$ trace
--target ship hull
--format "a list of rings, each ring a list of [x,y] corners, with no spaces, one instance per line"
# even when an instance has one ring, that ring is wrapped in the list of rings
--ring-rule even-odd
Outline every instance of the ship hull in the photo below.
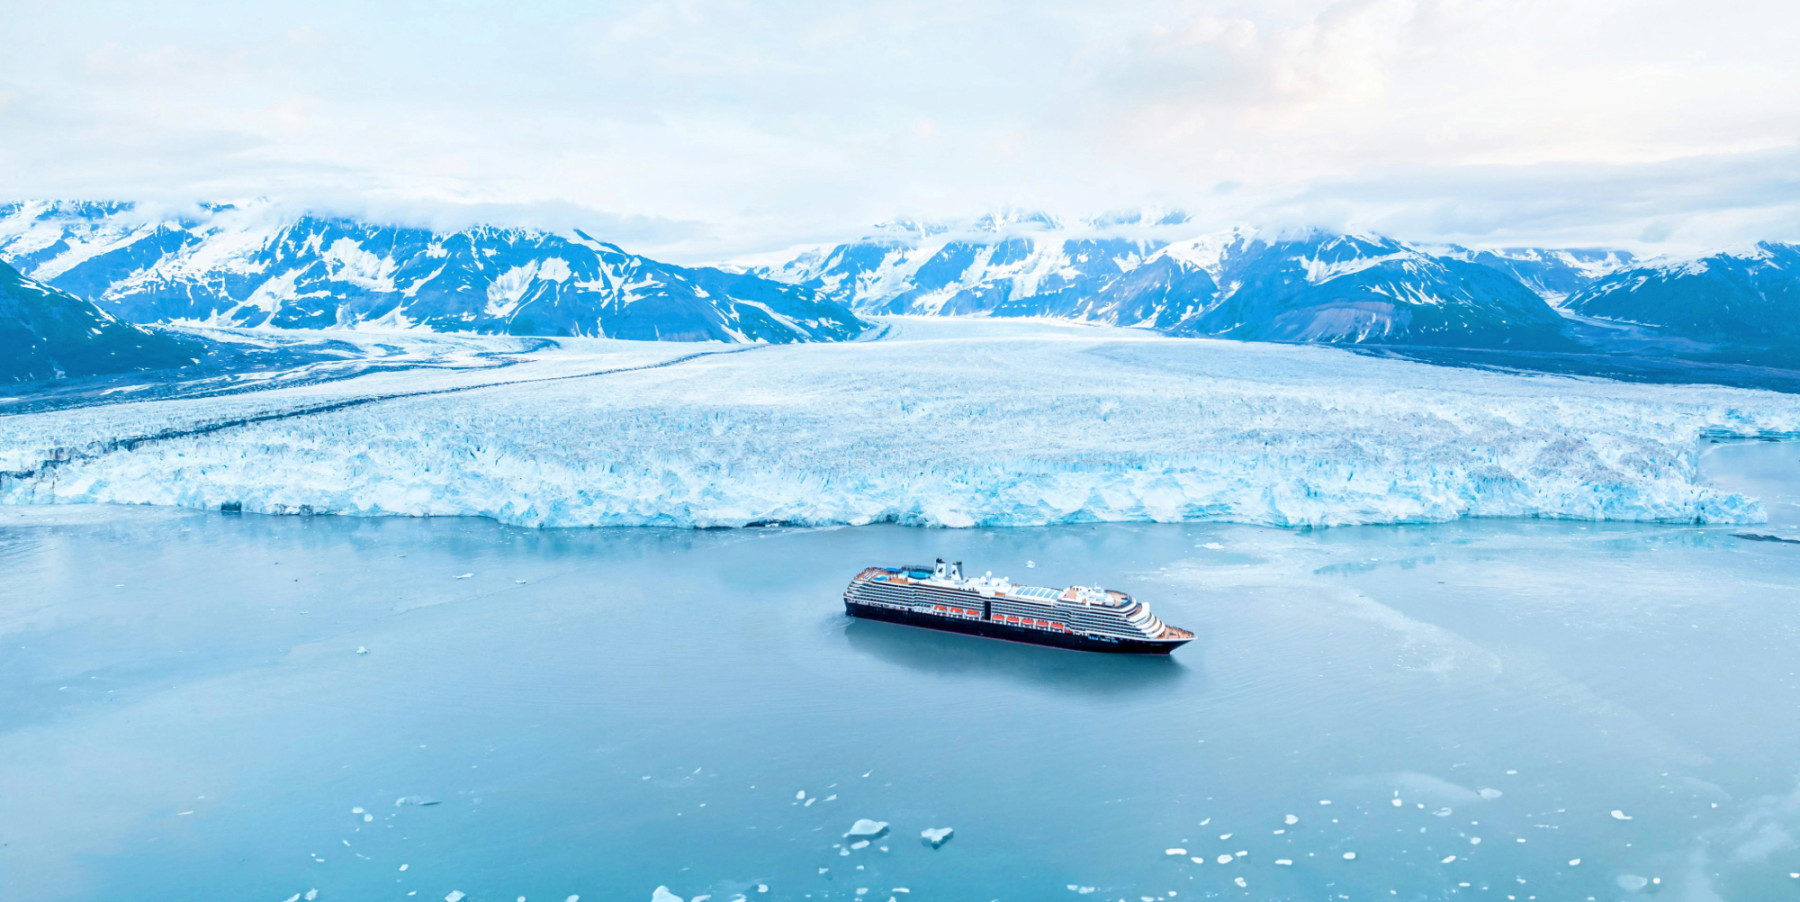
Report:
[[[845,599],[846,615],[867,619],[1056,648],[1107,653],[1151,655],[1166,655],[1189,640],[1140,640],[1059,633],[1039,629],[1020,627],[988,620],[961,619],[859,603]]]

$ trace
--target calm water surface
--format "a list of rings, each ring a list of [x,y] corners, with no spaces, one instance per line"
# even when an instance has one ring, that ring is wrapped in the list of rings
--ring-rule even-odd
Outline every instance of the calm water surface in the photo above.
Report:
[[[1743,529],[1505,521],[1296,532],[1222,525],[1114,525],[1004,530],[529,531],[478,521],[259,517],[134,508],[0,508],[0,898],[106,900],[422,899],[649,900],[658,885],[685,899],[1258,899],[1800,899],[1800,544],[1738,538]],[[1166,661],[1028,648],[843,618],[839,593],[861,565],[943,557],[1033,583],[1099,582],[1135,593],[1199,638]],[[1800,538],[1800,450],[1783,444],[1717,448],[1708,462],[1716,479],[1764,497],[1772,522],[1749,532]],[[842,836],[859,817],[889,822],[887,837],[853,851]],[[956,831],[939,850],[918,839],[934,826]]]

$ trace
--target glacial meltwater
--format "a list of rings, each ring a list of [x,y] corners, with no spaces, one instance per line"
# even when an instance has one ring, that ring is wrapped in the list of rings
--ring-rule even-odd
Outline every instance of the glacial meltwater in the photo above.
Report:
[[[1720,445],[1706,457],[1710,478],[1762,499],[1768,524],[1730,527],[1507,520],[1298,531],[1211,524],[985,529],[530,530],[478,520],[260,516],[114,506],[0,507],[0,898],[22,900],[635,900],[726,900],[1383,899],[1794,899],[1800,887],[1800,448],[1783,444]],[[844,618],[841,589],[864,564],[928,562],[939,556],[1031,584],[1099,583],[1129,591],[1199,638],[1166,660],[1034,648]]]

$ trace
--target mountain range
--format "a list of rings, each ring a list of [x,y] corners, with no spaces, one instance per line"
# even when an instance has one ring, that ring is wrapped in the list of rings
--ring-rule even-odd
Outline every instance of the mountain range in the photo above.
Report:
[[[369,223],[342,217],[279,214],[270,207],[207,207],[181,217],[151,217],[129,204],[38,202],[0,206],[0,257],[39,281],[83,297],[131,322],[306,328],[358,327],[657,340],[794,341],[850,339],[868,325],[838,303],[811,291],[743,272],[672,265],[627,252],[579,231],[478,227],[452,231]]]
[[[1379,235],[1243,228],[1203,234],[1180,212],[1140,212],[1069,222],[1042,213],[1006,211],[963,223],[894,222],[859,240],[802,251],[777,264],[745,268],[679,266],[628,252],[583,232],[480,226],[449,231],[311,214],[281,215],[268,205],[204,207],[182,216],[156,216],[123,203],[34,202],[0,206],[0,257],[42,284],[85,298],[124,322],[259,326],[397,328],[641,339],[787,342],[850,339],[868,328],[858,314],[1040,316],[1150,329],[1173,335],[1296,342],[1528,351],[1592,351],[1608,328],[1714,348],[1795,349],[1800,333],[1800,246],[1773,243],[1686,261],[1646,260],[1612,249],[1472,248],[1410,243]]]

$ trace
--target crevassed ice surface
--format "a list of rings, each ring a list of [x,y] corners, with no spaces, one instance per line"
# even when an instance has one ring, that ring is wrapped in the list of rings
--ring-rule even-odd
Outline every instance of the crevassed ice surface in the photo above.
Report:
[[[1161,338],[1134,331],[1037,323],[900,320],[888,341],[761,348],[649,370],[392,401],[161,442],[56,468],[54,478],[14,482],[6,502],[127,502],[209,507],[236,501],[249,511],[314,510],[349,514],[482,515],[510,524],[715,526],[774,521],[802,524],[1026,525],[1102,521],[1214,520],[1276,525],[1377,523],[1496,516],[1754,523],[1764,515],[1755,498],[1706,486],[1698,477],[1697,439],[1705,434],[1746,435],[1800,431],[1800,404],[1782,394],[1700,386],[1642,385],[1442,368],[1318,348]],[[33,417],[14,417],[7,426],[31,433]]]

